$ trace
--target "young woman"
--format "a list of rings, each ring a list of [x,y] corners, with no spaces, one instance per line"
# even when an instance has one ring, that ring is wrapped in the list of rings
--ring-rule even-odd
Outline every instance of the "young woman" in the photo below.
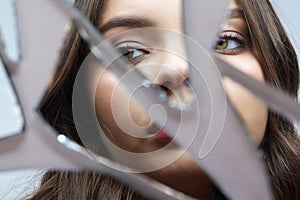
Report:
[[[220,35],[215,47],[216,53],[235,67],[259,80],[268,82],[288,93],[296,99],[297,95],[299,78],[297,57],[291,44],[270,4],[267,0],[236,0],[230,5],[231,15],[222,28]],[[267,167],[275,198],[279,200],[292,199],[300,199],[300,192],[298,188],[300,184],[300,142],[292,122],[286,120],[282,117],[268,110],[265,104],[259,101],[248,92],[233,82],[225,79],[224,85],[230,100],[240,114],[257,146],[264,152],[264,159]],[[91,22],[103,32],[106,38],[111,38],[124,32],[146,27],[156,27],[178,32],[182,32],[181,0],[142,0],[121,1],[113,0],[92,0],[82,1],[78,0],[74,5],[89,18]],[[73,28],[68,35],[57,68],[54,80],[47,93],[42,106],[42,112],[51,125],[59,131],[82,145],[74,125],[72,111],[72,96],[73,86],[78,70],[89,51],[86,44]],[[40,189],[29,199],[143,199],[138,195],[129,188],[108,177],[95,172],[80,172],[50,171],[43,176]],[[173,95],[184,98],[184,94],[188,87],[183,83],[188,76],[186,65],[178,57],[150,49],[140,41],[133,41],[126,38],[119,41],[112,40],[115,47],[121,51],[126,59],[132,64],[137,67],[153,62],[157,63],[161,66],[169,65],[172,70],[157,69],[152,71],[149,77],[164,77],[160,87],[164,87],[163,83],[168,82],[170,87],[177,85],[168,95],[171,99]],[[195,197],[203,199],[225,198],[220,196],[210,180],[188,155],[186,153],[172,164],[162,169],[160,169],[146,174],[173,188]],[[110,107],[113,89],[116,84],[113,76],[106,72],[98,83],[95,105],[99,122],[115,140],[115,144],[127,150],[142,152],[152,150],[161,145],[161,141],[143,141],[141,147],[141,139],[133,138],[125,134],[118,126],[115,121]],[[141,125],[147,124],[149,119],[133,105],[130,108],[132,120]],[[180,74],[179,78],[174,75],[173,70]]]

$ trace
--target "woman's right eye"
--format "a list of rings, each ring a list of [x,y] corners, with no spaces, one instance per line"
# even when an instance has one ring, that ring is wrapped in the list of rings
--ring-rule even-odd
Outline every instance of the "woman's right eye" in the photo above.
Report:
[[[142,45],[135,47],[131,45],[130,46],[126,44],[127,45],[121,45],[116,47],[125,59],[130,63],[134,65],[135,65],[142,61],[145,57],[146,56],[150,53],[148,49],[139,47]]]
[[[133,62],[142,59],[140,58],[147,54],[149,53],[142,49],[135,49],[131,48],[133,49],[128,49],[127,51],[122,54],[129,62]]]

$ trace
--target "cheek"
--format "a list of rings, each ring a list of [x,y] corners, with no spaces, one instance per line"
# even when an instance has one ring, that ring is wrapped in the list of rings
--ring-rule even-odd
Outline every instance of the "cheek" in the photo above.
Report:
[[[97,86],[95,100],[95,107],[97,115],[99,122],[105,125],[110,131],[113,134],[122,132],[122,130],[128,130],[125,132],[129,132],[134,135],[141,131],[143,127],[147,126],[149,124],[150,120],[148,116],[141,107],[136,104],[130,97],[126,91],[126,90],[118,86],[118,82],[115,76],[107,72],[102,77]]]
[[[234,67],[254,78],[260,81],[264,82],[264,77],[262,69],[260,64],[253,54],[253,53],[247,51],[237,55],[231,55],[229,56],[225,55],[221,55],[221,58],[230,64]]]
[[[267,106],[254,95],[242,86],[239,84],[226,77],[223,80],[224,87],[230,101],[237,112],[240,116],[254,141],[258,145],[260,144],[264,136],[267,121],[268,111]],[[252,77],[260,81],[264,81],[264,77],[262,71],[261,66],[252,54],[247,52],[239,55],[231,56],[223,56],[225,61],[226,61],[238,69]]]
[[[237,112],[243,121],[245,126],[248,130],[252,138],[258,146],[260,144],[264,136],[268,113],[267,107],[263,102],[258,99],[250,92],[242,86],[228,78],[224,78],[223,82],[228,97],[234,108]]]
[[[106,116],[106,115],[111,116],[111,100],[113,91],[117,83],[113,77],[113,76],[107,73],[105,73],[102,77],[97,86],[95,98],[95,106],[97,114],[100,118]]]

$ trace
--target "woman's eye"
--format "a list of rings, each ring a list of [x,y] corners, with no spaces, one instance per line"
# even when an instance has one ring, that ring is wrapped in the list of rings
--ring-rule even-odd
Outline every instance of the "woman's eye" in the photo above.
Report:
[[[245,49],[247,42],[247,40],[240,34],[236,32],[224,32],[217,41],[215,47],[215,49],[217,53],[226,54],[237,54],[241,52],[241,51]]]
[[[129,43],[129,44],[124,43],[116,46],[116,47],[124,58],[130,63],[134,65],[135,65],[142,61],[150,52],[147,48],[140,44],[136,43]]]
[[[225,39],[221,38],[217,41],[216,50],[223,50],[228,49],[226,50],[233,49],[240,47],[242,44],[238,41],[236,41],[232,39]]]
[[[124,51],[122,54],[129,62],[131,62],[135,59],[139,59],[138,58],[145,55],[146,54],[148,53],[141,49],[127,49],[125,53]]]

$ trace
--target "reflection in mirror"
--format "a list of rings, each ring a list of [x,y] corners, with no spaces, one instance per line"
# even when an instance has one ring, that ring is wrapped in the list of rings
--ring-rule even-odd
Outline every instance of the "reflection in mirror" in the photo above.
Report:
[[[287,1],[279,0],[273,0],[272,2],[276,12],[278,13],[280,19],[283,24],[285,29],[286,29],[289,37],[292,41],[292,43],[297,53],[299,59],[300,56],[300,32],[299,13],[297,8],[298,8],[300,4],[300,2],[296,0],[292,0],[288,3],[285,2]],[[300,136],[300,122],[295,121],[298,133]]]
[[[299,152],[298,150],[300,141],[294,121],[285,112],[281,112],[277,110],[274,110],[272,105],[268,105],[264,102],[260,101],[256,94],[250,91],[240,84],[228,77],[224,77],[224,85],[227,91],[227,93],[237,113],[241,118],[244,121],[245,127],[254,143],[259,149],[259,153],[262,157],[266,164],[270,177],[274,182],[279,181],[278,185],[291,187],[293,192],[289,193],[289,189],[287,190],[285,195],[280,197],[280,192],[274,189],[274,195],[281,199],[285,199],[287,195],[294,197],[298,195],[298,186],[284,180],[292,180],[298,183],[300,171],[299,172],[300,158]],[[281,97],[282,93],[278,94],[274,93],[271,97],[281,99],[280,103],[283,104],[288,105],[297,100],[297,93],[298,87],[294,88],[284,89],[287,96],[290,96],[290,101],[284,101]],[[241,92],[237,95],[240,100],[248,99],[244,108],[242,103],[232,98],[233,93],[229,90],[230,86]],[[298,82],[298,77],[297,73],[290,77],[289,82],[293,84]],[[295,70],[299,65],[290,63],[290,70]],[[294,172],[283,175],[281,174],[287,169]],[[278,162],[285,162],[285,166],[282,168]],[[287,76],[278,72],[276,76],[282,77],[283,76]],[[299,104],[289,108],[299,109]],[[261,81],[265,81],[274,84],[272,81],[262,79]],[[260,77],[251,75],[249,75],[256,79]],[[248,115],[246,114],[246,110],[250,110]],[[269,173],[271,169],[274,173]],[[254,106],[258,109],[253,110]],[[265,101],[269,103],[274,101]],[[252,125],[256,123],[256,127]],[[274,142],[277,145],[273,146]]]
[[[131,169],[119,167],[120,170],[142,172],[169,186],[194,197],[202,199],[213,199],[215,195],[220,195],[209,176],[194,162],[193,158],[175,143],[167,132],[155,123],[163,124],[168,122],[168,118],[163,111],[161,105],[156,105],[145,111],[137,100],[150,101],[147,95],[140,99],[139,94],[140,85],[136,89],[136,93],[128,93],[123,84],[108,66],[103,66],[91,56],[86,57],[90,51],[85,42],[78,37],[75,30],[71,30],[67,37],[61,58],[58,63],[58,70],[41,105],[41,111],[45,118],[59,133],[67,136],[94,153],[99,160],[103,161],[103,157],[130,167]],[[101,5],[91,5],[96,8],[94,13],[82,4],[80,9],[94,22],[104,35],[130,64],[128,69],[138,70],[141,75],[154,82],[164,93],[170,99],[174,98],[175,106],[178,102],[190,104],[195,101],[193,91],[189,86],[189,77],[185,52],[181,43],[183,36],[177,32],[182,32],[180,22],[173,19],[180,19],[180,3],[167,1],[154,3],[153,1],[146,2],[134,1],[135,6],[128,2],[120,4],[112,0],[107,2],[104,11]],[[230,8],[235,11],[224,25],[215,46],[216,53],[243,71],[240,67],[245,67],[244,73],[260,80],[268,79],[266,73],[258,61],[255,51],[251,48],[252,40],[249,33],[250,29],[246,23],[244,14],[249,15],[256,13],[256,9],[245,11],[248,4],[245,0],[242,4],[233,3]],[[268,110],[264,104],[254,98],[230,80],[224,78],[224,86],[230,101],[240,115],[251,136],[259,147],[263,146],[267,156],[272,156],[276,150],[270,149],[271,141],[264,140],[266,134],[273,130],[267,126]],[[114,18],[118,14],[125,10],[129,10],[142,18],[145,13],[149,16],[157,16],[149,19],[154,21],[158,28],[148,28],[154,24],[145,20]],[[276,174],[270,177],[277,181],[280,177]],[[165,7],[175,8],[169,12],[165,12]],[[179,124],[175,124],[174,129],[181,129]],[[164,19],[170,23],[164,23],[157,19]],[[199,111],[195,109],[195,116],[199,116]],[[161,119],[161,121],[152,121],[151,118]],[[78,176],[74,173],[72,177],[77,180]],[[286,184],[295,189],[296,185]],[[263,26],[267,26],[266,22],[261,22]],[[55,176],[64,172],[55,172]],[[100,18],[95,13],[102,13]],[[259,0],[256,4],[262,5]],[[240,141],[231,140],[232,143]],[[131,70],[126,75],[130,76]],[[271,165],[269,171],[273,169]],[[151,9],[142,9],[146,7]]]
[[[4,52],[0,52],[2,57],[6,57],[6,59],[15,63],[19,62],[21,57],[19,41],[18,20],[16,10],[16,1],[14,0],[6,0],[0,2],[0,33],[2,41],[4,48]],[[4,53],[5,55],[2,54]]]
[[[218,42],[217,49],[220,53],[220,57],[235,68],[243,72],[258,81],[268,83],[290,96],[290,102],[283,101],[284,99],[277,93],[272,94],[268,91],[261,92],[258,87],[256,91],[250,91],[239,83],[225,76],[223,80],[224,85],[228,98],[243,121],[250,136],[258,147],[269,172],[270,180],[273,185],[274,195],[275,199],[290,199],[299,198],[300,170],[300,158],[299,149],[300,141],[291,118],[286,118],[286,116],[290,116],[288,112],[276,112],[266,104],[275,101],[263,102],[255,95],[268,96],[272,99],[276,100],[280,107],[289,107],[290,110],[299,110],[299,105],[293,104],[297,99],[297,94],[299,87],[299,66],[294,48],[291,44],[290,39],[283,30],[282,25],[275,19],[276,15],[269,21],[256,16],[251,20],[251,9],[246,9],[241,17],[247,18],[250,25],[255,24],[261,27],[268,27],[268,31],[264,31],[256,26],[247,29],[239,22],[244,19],[236,17],[230,20],[230,26],[224,26],[223,39]],[[262,16],[272,11],[268,9],[264,9],[257,7],[256,12],[263,11]],[[242,0],[240,5],[247,5]],[[285,16],[280,19],[285,22]],[[285,163],[283,168],[282,163]]]
[[[9,75],[7,70],[6,69],[1,59],[0,61],[0,97],[1,95],[0,104],[0,139],[6,138],[7,137],[16,135],[22,133],[25,123],[24,118],[22,112],[21,106],[18,100],[17,94],[16,94]]]
[[[105,69],[91,55],[86,58],[79,56],[82,60],[78,72],[72,70],[67,74],[77,73],[74,86],[63,85],[64,94],[73,98],[62,97],[59,104],[53,95],[60,90],[53,85],[49,92],[50,96],[46,96],[41,111],[50,123],[56,118],[55,129],[88,148],[101,161],[103,157],[126,166],[118,169],[127,172],[133,171],[146,174],[155,179],[169,186],[194,197],[209,199],[213,196],[213,183],[206,174],[183,149],[178,146],[166,132],[150,120],[150,116],[158,115],[162,118],[162,122],[167,121],[164,112],[159,113],[161,109],[159,104],[150,109],[150,115],[134,99],[139,95],[141,85],[137,85],[135,93],[129,93],[108,65]],[[153,54],[169,57],[181,63],[184,70],[188,70],[181,44],[183,34],[158,28],[142,28],[120,33],[109,39],[125,55],[133,53],[132,57],[136,56],[133,48],[140,48],[135,51],[142,51],[141,42],[147,43],[147,48],[152,49]],[[153,57],[146,63],[140,62],[138,67],[135,59],[128,55],[128,59],[132,61],[128,67],[139,70],[141,74],[157,84],[173,100],[175,105],[179,102],[188,104],[193,101],[193,92],[185,83],[187,72],[183,75],[169,67],[162,70],[163,64]],[[165,84],[166,80],[172,84],[176,84],[173,79],[165,79],[170,73],[181,79],[182,83],[178,83],[178,88]],[[162,46],[159,41],[166,40],[179,41],[178,45],[174,43],[170,46]],[[61,106],[72,105],[72,111],[69,106],[65,107],[63,113],[54,113],[53,109]],[[190,126],[184,125],[185,129],[192,129],[191,134],[196,130],[195,124],[189,122]],[[154,79],[160,71],[162,76],[155,81]],[[194,186],[186,187],[190,179]],[[131,71],[122,78],[126,79],[133,72]],[[175,124],[174,129],[180,129],[180,124]],[[186,165],[191,166],[186,169],[180,165]],[[69,63],[73,66],[79,63]],[[140,45],[138,47],[128,45]],[[67,89],[73,87],[73,90]]]
[[[140,75],[150,81],[161,91],[169,100],[167,105],[177,113],[192,113],[183,115],[187,117],[180,122],[181,115],[175,115],[179,120],[178,124],[166,124],[173,120],[171,116],[166,116],[163,109],[163,102],[158,101],[154,106],[145,111],[139,104],[139,100],[152,102],[148,96],[141,96],[140,92],[146,85],[136,85],[135,93],[128,93],[122,82],[110,68],[116,61],[116,57],[109,61],[110,66],[103,66],[90,55],[86,57],[89,51],[84,41],[76,35],[75,30],[71,29],[63,48],[64,53],[58,63],[58,71],[53,79],[55,84],[51,85],[41,106],[41,111],[44,116],[56,130],[81,144],[97,155],[100,161],[104,157],[127,166],[119,170],[130,172],[132,171],[143,173],[179,191],[200,199],[212,199],[215,194],[215,187],[213,182],[184,149],[179,147],[168,133],[163,129],[165,125],[179,131],[182,126],[186,133],[192,136],[187,139],[191,141],[196,133],[199,115],[198,108],[187,111],[181,108],[193,103],[195,99],[192,88],[189,87],[188,72],[189,68],[184,47],[184,36],[181,27],[180,20],[171,20],[173,15],[181,17],[181,2],[177,1],[172,12],[163,14],[162,9],[169,6],[172,1],[167,1],[165,6],[157,4],[157,8],[162,12],[156,13],[156,9],[149,10],[150,14],[154,12],[162,18],[167,18],[172,21],[169,28],[165,23],[159,24],[156,18],[152,18],[147,21],[141,21],[134,19],[124,19],[117,22],[107,18],[99,26],[105,38],[109,40],[119,52],[118,56],[123,56],[128,64],[129,71],[121,78],[130,80],[131,74],[137,69]],[[113,1],[107,1],[108,13],[114,4],[117,9],[125,10],[130,7],[130,3],[125,3],[126,8]],[[133,12],[154,4],[150,1],[143,3],[136,1],[137,6]],[[96,17],[88,8],[86,4],[81,7],[85,15]],[[148,27],[158,23],[158,27]],[[160,121],[152,121],[151,118],[159,119]],[[77,46],[82,50],[71,48]],[[99,18],[89,19],[93,21]],[[210,92],[206,91],[207,97]]]

